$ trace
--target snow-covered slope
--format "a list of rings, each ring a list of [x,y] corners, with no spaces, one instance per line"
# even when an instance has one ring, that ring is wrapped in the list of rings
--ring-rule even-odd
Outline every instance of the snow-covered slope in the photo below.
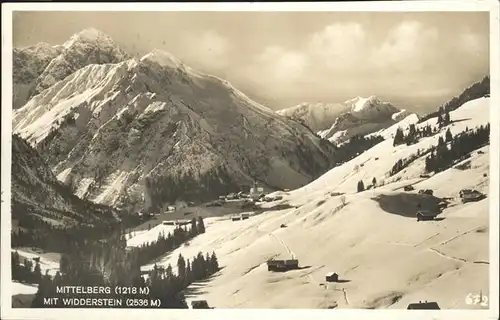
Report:
[[[152,242],[157,241],[158,237],[162,234],[166,237],[169,233],[173,233],[176,227],[171,225],[164,225],[160,223],[156,226],[148,230],[136,232],[132,232],[126,235],[127,241],[127,246],[132,247],[136,247],[147,244]]]
[[[480,308],[465,303],[465,297],[470,293],[489,295],[489,199],[462,205],[458,199],[458,192],[464,188],[474,188],[489,195],[489,145],[471,153],[471,169],[463,170],[452,168],[427,178],[419,178],[425,162],[423,156],[395,176],[388,178],[386,174],[396,161],[436,144],[443,131],[435,136],[421,139],[416,145],[392,147],[392,138],[384,141],[352,160],[331,170],[313,182],[299,189],[284,194],[280,202],[266,204],[268,211],[247,220],[235,222],[222,218],[206,219],[206,233],[191,240],[189,247],[182,247],[156,262],[165,266],[170,263],[175,268],[178,254],[189,257],[199,252],[216,252],[223,269],[188,298],[193,299],[206,299],[210,305],[219,308],[389,308],[405,309],[409,303],[426,300],[437,302],[442,309],[459,309]],[[489,122],[489,99],[478,99],[467,103],[449,114],[452,120],[461,120],[448,127],[455,134]],[[417,222],[414,217],[419,203],[424,210],[436,205],[437,198],[453,197],[450,204],[435,221]],[[282,273],[267,272],[265,260],[275,256],[286,258],[296,257],[303,269]],[[355,193],[358,180],[371,181],[374,176],[380,186],[360,193]],[[338,272],[341,282],[324,285],[327,272]],[[435,197],[418,194],[418,189],[433,188]],[[413,183],[415,192],[403,192],[402,187]],[[436,119],[432,118],[417,126],[436,125]],[[291,207],[278,211],[271,209],[278,204]],[[342,201],[338,193],[344,193],[345,206]]]
[[[350,107],[348,111],[338,116],[333,124],[329,129],[318,132],[321,137],[329,140],[335,143],[341,143],[356,135],[364,135],[384,129],[406,118],[410,113],[405,110],[400,110],[389,103],[383,102],[376,96],[371,96],[367,98],[357,97],[347,101],[343,104]]]
[[[31,143],[44,155],[60,180],[72,186],[76,194],[100,203],[111,204],[124,203],[135,205],[145,197],[155,204],[161,205],[182,196],[198,200],[238,189],[256,179],[273,188],[296,188],[309,182],[330,168],[333,162],[333,150],[301,124],[284,118],[253,101],[224,80],[195,72],[170,54],[157,50],[139,59],[132,59],[117,63],[87,65],[44,90],[15,112],[13,122],[14,130]],[[74,47],[75,43],[70,40],[64,47]],[[76,43],[87,43],[79,38]]]

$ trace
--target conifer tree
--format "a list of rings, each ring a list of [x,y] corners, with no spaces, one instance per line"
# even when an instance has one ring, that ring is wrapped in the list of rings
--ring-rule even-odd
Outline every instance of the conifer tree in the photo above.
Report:
[[[191,220],[191,228],[190,232],[191,236],[194,236],[198,234],[198,231],[196,218],[193,217]]]
[[[41,268],[39,263],[37,262],[34,269],[34,281],[35,283],[40,284],[40,282],[42,278]]]
[[[396,146],[402,144],[404,141],[404,134],[401,128],[398,127],[395,134],[393,144],[393,146]]]
[[[205,227],[203,219],[200,215],[198,218],[197,224],[198,230],[198,234],[202,234],[205,233]]]
[[[453,137],[451,133],[449,128],[448,128],[445,135],[446,137],[446,142],[449,142],[453,140]]]
[[[181,277],[186,274],[186,264],[185,260],[181,254],[179,254],[177,265],[178,267],[178,275]]]
[[[357,187],[357,191],[360,192],[364,191],[364,184],[362,180],[361,179],[358,183]]]
[[[219,270],[219,266],[217,257],[215,253],[214,251],[211,256],[210,262],[211,261],[212,268],[214,271],[215,272]]]

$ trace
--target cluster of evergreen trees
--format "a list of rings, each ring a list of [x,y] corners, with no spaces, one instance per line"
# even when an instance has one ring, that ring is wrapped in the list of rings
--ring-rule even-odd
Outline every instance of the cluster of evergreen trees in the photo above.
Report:
[[[140,275],[139,267],[129,264],[130,268],[122,270],[116,281],[109,281],[104,274],[87,269],[85,263],[83,268],[74,269],[75,264],[61,263],[61,269],[53,278],[47,274],[43,276],[37,272],[39,287],[31,306],[35,308],[62,307],[62,298],[115,298],[122,299],[126,296],[117,294],[112,290],[107,294],[78,294],[68,293],[62,294],[56,292],[56,286],[70,285],[91,286],[133,286],[139,288],[149,287],[148,295],[140,294],[128,294],[125,298],[158,299],[162,302],[160,308],[187,308],[183,292],[192,282],[203,280],[208,278],[220,270],[218,259],[215,253],[203,255],[200,251],[197,256],[186,260],[180,254],[178,261],[178,272],[174,273],[170,264],[166,268],[155,266],[148,274],[147,280]],[[58,303],[50,306],[44,304],[44,297],[60,297]],[[122,308],[128,308],[124,302]],[[153,306],[149,305],[141,308],[149,308]],[[115,250],[115,259],[117,253]],[[125,259],[117,259],[122,261]]]
[[[438,115],[437,120],[439,128],[442,128],[450,124],[451,122],[449,111],[450,110],[443,108],[445,107],[440,107],[438,111]]]
[[[185,226],[175,228],[173,232],[166,235],[162,233],[160,233],[156,241],[144,244],[138,247],[130,248],[130,256],[140,264],[144,264],[163,255],[164,254],[173,250],[180,246],[181,244],[186,242],[200,234],[205,233],[205,227],[202,217],[192,218],[189,229]]]
[[[440,109],[444,110],[448,112],[455,110],[465,103],[469,101],[477,99],[482,97],[490,93],[490,77],[486,75],[480,82],[476,82],[468,88],[464,90],[461,94],[453,98],[442,105]],[[442,112],[441,110],[429,114],[421,118],[418,122],[423,122],[431,118],[438,117]]]
[[[357,184],[357,192],[361,192],[365,191],[365,186],[363,180],[359,180]],[[374,188],[377,186],[377,179],[374,177],[373,177],[371,186],[370,184],[367,189]]]
[[[357,187],[357,191],[359,192],[363,192],[365,189],[364,183],[361,179],[360,181],[358,181]]]
[[[417,153],[409,156],[408,158],[400,159],[394,164],[389,173],[390,177],[401,171],[417,159],[427,154],[425,170],[428,172],[438,172],[446,169],[453,165],[454,161],[461,159],[472,151],[480,147],[489,143],[489,123],[485,126],[481,126],[475,130],[469,131],[468,127],[463,133],[453,136],[449,128],[447,129],[444,137],[439,137],[437,146],[433,146],[426,150],[422,151],[419,149]],[[446,147],[449,143],[450,148]]]
[[[440,172],[450,167],[458,160],[464,159],[471,152],[485,145],[489,144],[490,125],[489,123],[483,127],[483,125],[473,130],[467,130],[457,135],[453,136],[450,133],[446,135],[446,141],[441,137],[439,138],[438,143],[434,150],[431,151],[430,155],[426,158],[425,169],[428,172]]]
[[[25,258],[23,264],[21,264],[19,252],[15,252],[11,252],[11,257],[12,279],[24,283],[34,283],[39,284],[42,278],[41,267],[38,261],[33,268],[33,262],[30,260]]]
[[[334,153],[336,165],[340,165],[355,158],[360,154],[371,148],[384,140],[383,136],[377,135],[372,135],[368,137],[355,135],[349,141],[339,146],[334,146]]]
[[[407,167],[413,162],[417,159],[431,152],[435,147],[432,147],[428,149],[423,151],[422,152],[419,148],[416,154],[413,154],[408,157],[403,159],[399,159],[393,166],[389,172],[389,176],[392,176],[398,173]]]
[[[12,253],[12,264],[14,280],[35,283],[39,283],[39,288],[31,307],[61,307],[62,305],[47,306],[43,305],[43,298],[50,297],[82,297],[82,295],[66,294],[62,295],[55,292],[56,285],[73,285],[88,286],[93,285],[150,287],[147,299],[161,299],[161,308],[186,308],[187,306],[181,292],[193,282],[205,279],[220,270],[215,252],[204,256],[201,252],[191,260],[186,260],[180,255],[178,261],[178,274],[173,274],[171,266],[164,268],[155,266],[146,281],[141,275],[140,267],[147,262],[180,246],[184,242],[205,231],[204,221],[200,218],[191,220],[191,229],[179,227],[167,236],[161,235],[158,240],[137,248],[127,249],[125,237],[120,230],[111,230],[108,238],[90,242],[69,242],[70,251],[61,255],[59,272],[53,278],[47,274],[42,276],[38,263],[33,270],[33,265],[29,260],[25,260],[25,265],[21,266],[18,254]],[[92,298],[121,298],[112,293],[108,294],[88,296]],[[145,298],[141,295],[136,298]]]
[[[184,258],[180,253],[177,262],[177,268],[178,272],[177,274],[183,288],[187,287],[194,282],[206,279],[220,270],[218,259],[214,251],[210,256],[207,252],[205,256],[200,252],[190,260]],[[152,278],[160,269],[155,265],[148,280]],[[172,274],[172,268],[170,263],[165,270],[165,274]]]
[[[403,144],[410,145],[418,142],[420,138],[427,137],[431,136],[437,133],[437,129],[433,130],[430,125],[420,128],[416,128],[415,124],[410,124],[408,129],[408,133],[405,135],[402,128],[398,127],[394,136],[393,145],[394,146]]]
[[[68,226],[61,227],[53,225],[38,218],[36,223],[32,228],[28,228],[20,223],[18,229],[11,232],[11,247],[20,247],[35,246],[45,251],[65,253],[70,252],[74,248],[82,247],[88,243],[94,242],[108,237],[109,233],[117,229],[117,226],[105,224],[99,225],[90,225]],[[34,216],[25,216],[27,217],[35,219]]]
[[[419,139],[432,136],[438,133],[439,131],[436,127],[432,128],[429,123],[425,127],[417,128],[415,124],[410,124],[407,130],[405,130],[409,132],[405,135],[403,129],[399,127],[397,129],[394,138],[393,146],[404,144],[410,145],[418,142]],[[448,125],[451,121],[447,112],[444,112],[443,115],[439,114],[438,117],[438,123],[440,128]]]
[[[234,181],[228,171],[222,167],[218,167],[196,176],[192,171],[180,175],[162,176],[156,176],[146,179],[145,186],[151,201],[149,208],[145,208],[150,212],[160,212],[166,203],[174,203],[179,200],[190,201],[207,201],[212,199],[216,196],[224,195],[240,189]]]

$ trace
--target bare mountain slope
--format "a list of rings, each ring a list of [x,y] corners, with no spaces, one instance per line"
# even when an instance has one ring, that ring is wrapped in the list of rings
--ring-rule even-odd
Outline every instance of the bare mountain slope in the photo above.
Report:
[[[53,59],[60,54],[62,50],[62,46],[54,47],[46,43],[40,43],[36,45],[24,48],[14,48],[13,53],[13,108],[16,109],[20,107],[26,103],[28,99],[32,96],[35,83],[38,78]]]
[[[99,203],[141,205],[144,198],[148,206],[158,207],[183,197],[198,200],[233,190],[257,180],[273,188],[296,188],[309,182],[330,168],[333,162],[331,145],[320,140],[315,134],[299,123],[284,118],[251,100],[224,80],[195,72],[170,54],[156,50],[138,60],[133,59],[113,64],[93,64],[83,67],[32,98],[23,108],[16,110],[13,122],[14,130],[36,147],[45,158],[60,180],[70,185],[77,194]]]
[[[24,221],[27,226],[27,221],[34,217],[44,220],[53,225],[69,226],[78,223],[92,224],[115,220],[114,211],[103,206],[99,206],[74,196],[69,188],[61,184],[54,175],[41,156],[25,141],[16,135],[12,135],[12,178],[11,183],[12,205],[12,215],[13,221]]]

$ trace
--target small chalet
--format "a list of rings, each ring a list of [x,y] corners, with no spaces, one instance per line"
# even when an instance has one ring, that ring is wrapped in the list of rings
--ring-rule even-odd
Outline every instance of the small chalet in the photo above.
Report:
[[[268,271],[283,272],[290,270],[297,269],[298,269],[298,260],[294,259],[286,260],[276,260],[272,259],[267,261]]]
[[[422,194],[433,195],[433,190],[429,189],[423,189],[418,191],[420,192],[418,193]]]
[[[191,303],[192,309],[210,309],[210,308],[206,300],[198,300],[196,301],[192,301]]]
[[[429,212],[430,211],[420,211],[416,213],[417,221],[423,221],[434,220],[437,215],[437,214]]]
[[[412,303],[408,305],[407,309],[410,310],[410,309],[417,310],[417,309],[424,310],[436,309],[439,310],[440,308],[437,302],[429,302],[425,301],[425,302],[420,301],[417,303]]]
[[[191,223],[191,220],[185,219],[178,219],[180,220],[176,220],[176,225],[183,226],[183,225],[187,225]]]
[[[249,218],[249,214],[248,213],[244,213],[242,214],[241,215],[241,220],[244,220]]]
[[[459,195],[463,203],[470,202],[479,201],[485,198],[484,194],[476,190],[464,189],[460,191]]]
[[[414,190],[414,187],[410,185],[408,185],[404,187],[404,191],[410,191]]]
[[[232,219],[230,220],[235,221],[240,221],[241,220],[241,216],[234,216],[230,218]]]
[[[325,279],[328,282],[337,282],[338,280],[338,274],[333,272],[330,272],[326,274]]]

